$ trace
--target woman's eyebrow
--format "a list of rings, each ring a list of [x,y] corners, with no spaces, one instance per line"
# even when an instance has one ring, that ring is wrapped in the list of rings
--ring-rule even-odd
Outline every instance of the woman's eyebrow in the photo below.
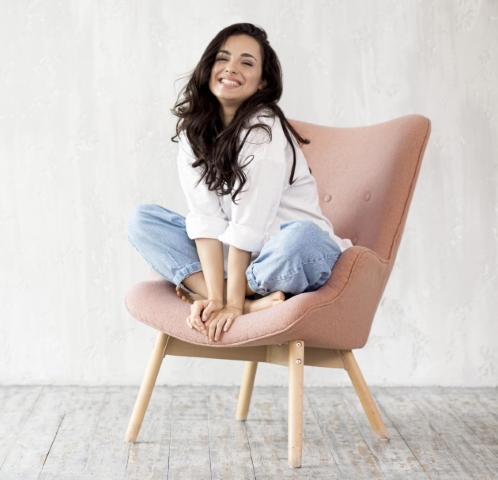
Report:
[[[252,58],[256,61],[258,60],[255,57],[248,53],[242,53],[241,56],[244,57],[248,57]],[[231,53],[227,50],[221,50],[217,53],[223,53],[229,55],[231,55]]]

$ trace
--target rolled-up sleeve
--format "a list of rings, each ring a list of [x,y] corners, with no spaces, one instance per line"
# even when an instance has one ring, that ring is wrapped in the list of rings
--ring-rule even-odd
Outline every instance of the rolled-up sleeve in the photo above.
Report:
[[[186,228],[187,234],[191,239],[202,238],[217,238],[224,233],[228,225],[228,220],[221,207],[218,195],[213,191],[209,191],[207,186],[203,181],[199,182],[201,172],[201,168],[193,168],[192,164],[195,160],[191,149],[184,135],[182,133],[179,138],[179,151],[178,164],[180,180],[187,202],[190,211],[186,218]]]
[[[288,167],[285,152],[286,141],[279,119],[271,119],[267,122],[272,129],[271,139],[263,128],[253,129],[248,136],[239,157],[241,164],[249,163],[244,169],[248,180],[232,205],[230,219],[227,230],[218,237],[222,242],[250,252],[259,253],[269,238],[269,230],[275,219],[287,178]]]

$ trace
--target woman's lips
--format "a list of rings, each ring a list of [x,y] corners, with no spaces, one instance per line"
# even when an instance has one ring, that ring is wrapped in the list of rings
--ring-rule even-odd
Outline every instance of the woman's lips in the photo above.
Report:
[[[220,78],[222,79],[219,79],[219,83],[224,86],[223,87],[232,89],[241,86],[240,82],[237,81],[224,78]]]

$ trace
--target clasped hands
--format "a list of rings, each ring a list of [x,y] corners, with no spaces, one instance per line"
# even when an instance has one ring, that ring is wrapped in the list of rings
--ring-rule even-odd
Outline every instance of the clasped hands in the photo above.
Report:
[[[188,326],[208,336],[209,341],[219,341],[222,331],[227,332],[235,319],[243,314],[242,309],[229,305],[225,305],[220,301],[216,299],[206,299],[202,300],[196,300],[191,306],[191,313],[186,320]]]

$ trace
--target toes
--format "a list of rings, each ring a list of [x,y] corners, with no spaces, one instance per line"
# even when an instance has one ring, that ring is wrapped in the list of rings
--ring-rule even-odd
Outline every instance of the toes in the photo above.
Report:
[[[282,303],[285,299],[285,295],[284,293],[280,291],[276,291],[271,294],[271,299],[274,304],[278,304]]]

